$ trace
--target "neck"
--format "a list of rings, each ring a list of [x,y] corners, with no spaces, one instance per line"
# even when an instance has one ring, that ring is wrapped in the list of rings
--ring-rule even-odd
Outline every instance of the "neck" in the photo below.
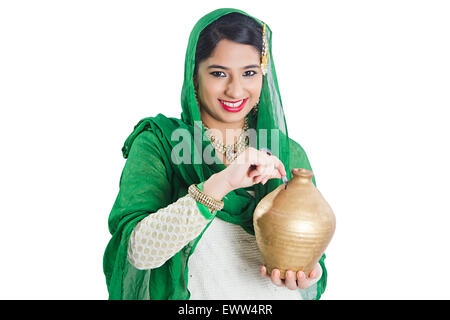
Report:
[[[245,122],[244,119],[240,120],[236,122],[222,122],[206,114],[201,113],[202,122],[210,129],[212,129],[213,135],[215,136],[226,145],[233,144],[237,142],[238,138],[242,131]]]

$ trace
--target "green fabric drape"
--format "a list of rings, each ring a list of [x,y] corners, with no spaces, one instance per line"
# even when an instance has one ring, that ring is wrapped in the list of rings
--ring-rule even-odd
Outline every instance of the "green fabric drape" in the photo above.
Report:
[[[109,230],[112,236],[104,255],[104,271],[110,299],[189,299],[187,272],[188,261],[204,231],[159,268],[148,270],[137,270],[127,260],[128,243],[130,235],[137,223],[149,215],[185,196],[189,185],[207,180],[212,175],[226,168],[211,150],[216,162],[207,165],[202,159],[203,151],[211,146],[209,140],[200,138],[205,134],[201,122],[199,109],[195,98],[193,76],[195,61],[195,52],[199,34],[206,26],[223,15],[233,12],[247,13],[236,9],[226,8],[216,10],[202,17],[194,27],[190,35],[185,60],[185,69],[181,100],[182,110],[181,119],[167,117],[162,114],[140,120],[126,140],[122,149],[123,156],[127,159],[120,179],[119,192],[108,220]],[[311,169],[306,153],[298,143],[288,137],[288,134],[271,51],[272,35],[270,28],[266,24],[266,32],[269,45],[269,62],[268,73],[264,76],[257,118],[249,114],[247,118],[250,128],[256,129],[258,139],[255,148],[272,147],[272,131],[279,144],[279,157],[287,170],[289,180],[292,168],[304,168]],[[255,192],[254,198],[245,189],[238,189],[231,192],[224,198],[224,207],[215,217],[240,226],[250,234],[254,234],[253,225],[253,212],[258,202],[266,195],[282,183],[280,179],[271,179],[264,185],[258,184],[251,187]],[[308,289],[308,298],[319,299],[326,287],[326,272],[323,255],[320,262],[325,273],[317,284]],[[260,138],[260,132],[267,132],[266,139]],[[262,25],[262,21],[252,17]],[[174,132],[182,134],[177,137]],[[179,149],[183,152],[173,152]]]

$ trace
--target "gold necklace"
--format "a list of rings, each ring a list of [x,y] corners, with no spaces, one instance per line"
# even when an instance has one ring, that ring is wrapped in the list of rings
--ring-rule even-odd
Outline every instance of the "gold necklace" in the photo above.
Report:
[[[211,143],[215,150],[225,155],[228,162],[234,161],[248,146],[248,139],[249,141],[248,135],[245,134],[248,128],[248,123],[246,117],[244,120],[244,125],[236,143],[228,145],[224,145],[222,141],[221,141],[211,134],[210,129],[202,122],[206,133]]]

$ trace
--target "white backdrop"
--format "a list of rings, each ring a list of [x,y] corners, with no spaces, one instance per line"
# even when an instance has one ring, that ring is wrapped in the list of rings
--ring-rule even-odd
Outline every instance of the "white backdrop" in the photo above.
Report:
[[[290,135],[304,147],[310,159],[319,188],[338,216],[336,234],[327,250],[328,286],[322,299],[449,299],[450,259],[448,251],[450,240],[449,168],[450,48],[450,4],[446,1],[220,1],[206,0],[190,4],[185,2],[123,1],[1,1],[0,6],[0,96],[1,170],[0,299],[107,299],[107,293],[102,268],[103,253],[109,239],[107,219],[118,191],[119,178],[125,161],[120,153],[123,142],[139,119],[159,113],[179,117],[185,52],[190,31],[200,17],[219,7],[239,8],[267,22],[273,31],[273,52]]]

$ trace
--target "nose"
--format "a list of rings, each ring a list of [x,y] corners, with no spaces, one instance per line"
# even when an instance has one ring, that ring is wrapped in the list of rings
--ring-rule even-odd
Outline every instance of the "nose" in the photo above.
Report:
[[[243,98],[245,90],[240,81],[239,77],[232,77],[227,86],[226,94],[231,98],[235,99],[239,99]]]

